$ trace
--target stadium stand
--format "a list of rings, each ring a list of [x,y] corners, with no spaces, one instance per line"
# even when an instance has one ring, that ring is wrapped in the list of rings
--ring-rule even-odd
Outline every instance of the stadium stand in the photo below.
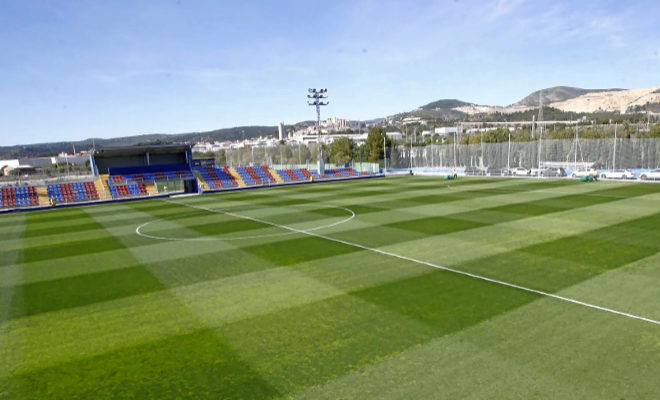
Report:
[[[203,181],[203,186],[204,184],[210,189],[216,189],[226,187],[233,187],[237,186],[236,180],[229,174],[223,169],[220,169],[216,167],[207,166],[201,167],[195,167],[195,171],[202,177]]]
[[[358,176],[362,175],[360,174],[352,168],[348,167],[344,167],[346,168],[337,168],[326,170],[324,172],[324,177],[346,177]],[[365,175],[369,174],[368,171],[367,173],[363,173],[363,175]]]
[[[224,169],[225,173],[234,178],[234,179],[237,183],[238,186],[242,187],[246,186],[246,184],[243,179],[241,175],[234,169],[227,166],[225,166]]]
[[[307,170],[308,173],[310,173],[310,175],[314,177],[315,180],[320,180],[321,178],[321,176],[317,171],[313,170],[311,171]]]
[[[313,175],[305,168],[297,168],[295,169],[285,169],[277,170],[278,174],[284,182],[293,182],[309,180],[309,176]]]
[[[49,202],[50,198],[48,194],[47,187],[46,187],[41,186],[36,189],[37,190],[38,202],[40,206],[45,206],[49,205]]]
[[[279,174],[275,169],[269,169],[270,174],[272,175],[276,182],[277,183],[282,183],[284,182],[280,175]]]
[[[167,165],[163,166],[152,166],[125,168],[121,168],[122,173],[114,171],[118,168],[110,168],[109,173],[108,184],[137,183],[151,182],[156,181],[179,180],[189,180],[194,179],[194,175],[187,165]]]
[[[155,182],[182,181],[197,181],[195,174],[188,164],[166,164],[164,165],[156,165],[125,167],[108,167],[108,174],[102,174],[100,175],[104,191],[107,190],[111,198],[153,195],[158,194],[158,189]],[[207,173],[204,181],[208,184],[212,180]]]
[[[20,186],[18,187],[3,187],[0,191],[0,197],[3,208],[8,208],[34,206],[39,205],[39,201],[36,188],[35,186]]]
[[[330,176],[333,177],[341,177],[346,175],[342,174],[341,170],[337,169],[331,169],[329,170],[325,170],[325,174]]]
[[[197,167],[193,170],[195,176],[202,191],[207,191],[211,189],[210,185],[207,181],[207,180],[202,174]]]
[[[85,182],[80,182],[56,184],[51,184],[47,186],[48,198],[55,200],[56,203],[65,203],[79,201],[98,200],[100,197],[95,183],[90,181]]]
[[[247,171],[246,167],[236,167],[235,170],[240,176],[246,185],[250,185],[261,184],[261,179],[257,176],[253,176],[254,172],[253,170],[253,174],[252,174]]]
[[[309,181],[312,177],[316,180],[362,176],[371,174],[367,172],[358,172],[351,168],[334,168],[326,170],[321,175],[317,171],[304,168],[282,169],[276,170],[265,166],[252,166],[232,168],[228,166],[220,167],[214,165],[198,166],[190,168],[186,165],[160,165],[162,166],[121,168],[117,169],[109,168],[110,174],[98,174],[99,178],[93,181],[51,184],[45,187],[25,186],[2,188],[2,208],[37,206],[48,206],[52,198],[57,203],[65,203],[155,195],[159,194],[156,182],[174,180],[194,180],[199,182],[203,190],[287,183]]]
[[[158,193],[158,191],[156,185],[152,182],[145,183],[147,194],[151,196],[159,194]]]
[[[291,176],[283,169],[279,169],[281,170],[277,170],[278,175],[280,176],[284,183],[291,182],[292,180]]]
[[[142,196],[149,195],[146,184],[142,183],[129,183],[131,184],[116,185],[112,185],[109,187],[110,193],[113,198],[135,196]]]
[[[261,167],[251,167],[251,166],[246,168],[246,169],[255,180],[256,181],[261,181],[261,183],[271,183],[271,181],[267,174],[265,173]]]
[[[266,179],[272,183],[277,183],[277,181],[273,174],[272,174],[270,169],[266,166],[262,166],[257,169],[258,173],[263,173],[263,175]],[[261,172],[258,171],[260,170]]]
[[[296,180],[306,180],[306,178],[301,169],[292,169],[293,174],[299,179]]]
[[[230,167],[226,166],[221,169],[215,166],[198,166],[194,168],[195,174],[199,180],[204,190],[209,190],[230,187],[234,187],[255,186],[274,183],[289,183],[294,182],[309,181],[312,176],[315,180],[353,177],[370,174],[367,172],[360,173],[349,167],[329,169],[320,174],[316,171],[305,168],[280,169],[276,170],[265,166]]]

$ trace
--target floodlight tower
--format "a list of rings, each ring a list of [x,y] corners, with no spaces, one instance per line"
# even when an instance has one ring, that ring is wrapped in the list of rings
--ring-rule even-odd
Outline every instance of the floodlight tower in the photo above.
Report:
[[[308,105],[316,107],[317,119],[317,125],[316,123],[317,131],[318,153],[318,171],[319,175],[323,175],[325,170],[324,165],[322,146],[321,138],[320,121],[320,107],[328,105],[330,103],[327,101],[323,101],[327,99],[327,89],[325,88],[320,89],[310,88],[308,90],[309,94],[307,95],[308,99]]]

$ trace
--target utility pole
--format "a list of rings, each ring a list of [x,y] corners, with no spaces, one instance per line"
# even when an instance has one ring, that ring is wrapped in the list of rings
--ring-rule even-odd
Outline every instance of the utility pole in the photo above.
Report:
[[[616,169],[616,153],[617,135],[617,123],[615,123],[614,137],[613,156],[613,162],[612,169]]]
[[[483,136],[483,132],[480,133],[481,147],[481,160],[482,168],[484,168],[486,167],[485,160],[484,147]],[[485,174],[485,171],[484,172]]]
[[[539,129],[539,137],[538,160],[538,173],[539,179],[541,176],[541,164],[542,142],[542,138],[544,125],[542,125],[543,117],[543,90],[541,90],[539,94],[539,113],[538,117]]]
[[[509,132],[508,139],[508,144],[507,163],[507,174],[509,174],[510,170],[510,159],[511,141],[511,135]]]
[[[434,168],[434,151],[433,138],[433,134],[431,137],[431,168]]]
[[[539,96],[539,105],[540,103],[539,109],[539,113],[538,120],[539,122],[543,121],[543,90],[541,90]]]
[[[577,162],[578,142],[578,124],[576,121],[575,134],[574,153],[574,170],[577,170]]]
[[[308,99],[308,105],[316,107],[317,119],[317,131],[318,153],[318,161],[317,166],[319,175],[323,175],[325,170],[324,163],[322,146],[321,141],[320,118],[320,107],[328,105],[330,103],[327,101],[323,101],[327,99],[327,88],[318,89],[312,88],[308,89],[309,94],[307,95]]]
[[[541,163],[542,143],[542,136],[543,132],[542,125],[540,125],[539,136],[538,155],[538,176],[540,179],[541,175]]]
[[[457,165],[456,160],[456,146],[457,134],[455,131],[454,135],[453,146],[453,153],[454,163],[454,167],[455,169]]]
[[[384,157],[384,173],[386,173],[387,166],[386,149],[386,136],[383,138],[384,142],[384,151],[383,149]]]
[[[413,137],[411,134],[410,139],[410,160],[409,169],[412,170],[413,164]]]

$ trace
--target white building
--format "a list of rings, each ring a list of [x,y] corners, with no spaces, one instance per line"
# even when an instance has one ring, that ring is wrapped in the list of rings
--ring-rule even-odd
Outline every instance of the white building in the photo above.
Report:
[[[407,117],[402,119],[401,123],[404,125],[412,124],[417,123],[424,123],[424,122],[421,117]]]
[[[325,121],[321,121],[321,126],[324,127],[331,129],[338,130],[344,130],[348,128],[349,126],[350,121],[351,120],[333,117],[329,118]]]
[[[435,128],[434,133],[443,136],[447,136],[453,134],[459,134],[459,135],[463,133],[463,129],[461,125],[456,127],[445,127]]]
[[[192,146],[191,150],[193,153],[198,152],[200,153],[205,152],[209,152],[213,151],[213,144],[205,142],[200,142]]]
[[[485,128],[474,128],[466,130],[467,135],[468,134],[471,134],[483,132],[493,131],[499,129],[496,127],[489,127]],[[509,132],[510,131],[514,131],[516,129],[513,127],[508,127]]]
[[[386,136],[390,139],[392,140],[399,141],[403,139],[403,134],[400,132],[386,132]]]
[[[282,139],[283,141],[285,128],[283,122],[279,122],[281,123],[278,123],[278,132],[280,142]]]

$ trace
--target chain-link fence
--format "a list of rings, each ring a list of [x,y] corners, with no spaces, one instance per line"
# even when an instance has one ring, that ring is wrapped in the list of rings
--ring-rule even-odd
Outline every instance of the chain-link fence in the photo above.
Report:
[[[307,145],[302,144],[298,145],[283,145],[272,147],[258,147],[231,149],[222,151],[220,157],[216,156],[216,161],[218,165],[227,165],[231,167],[254,165],[266,165],[276,169],[299,168],[315,169],[317,165],[318,155],[318,144],[313,144]],[[323,150],[326,169],[346,167],[347,165],[358,171],[367,171],[372,172],[378,169],[378,165],[368,162],[366,152],[361,152],[357,151],[344,159],[344,163],[333,163],[330,156],[330,146],[324,146]]]
[[[49,173],[47,174],[42,171],[37,171],[27,174],[4,176],[0,177],[0,186],[23,186],[29,184],[31,185],[44,186],[48,184],[54,184],[94,180],[96,178],[89,172],[82,172],[78,171],[69,173]]]
[[[593,166],[604,169],[651,169],[660,167],[660,139],[611,139],[551,140],[523,142],[484,143],[467,145],[453,144],[419,146],[397,145],[390,149],[387,162],[388,169],[471,167],[478,168],[492,168],[509,169],[518,167],[533,168],[552,166],[570,169],[577,167]]]

